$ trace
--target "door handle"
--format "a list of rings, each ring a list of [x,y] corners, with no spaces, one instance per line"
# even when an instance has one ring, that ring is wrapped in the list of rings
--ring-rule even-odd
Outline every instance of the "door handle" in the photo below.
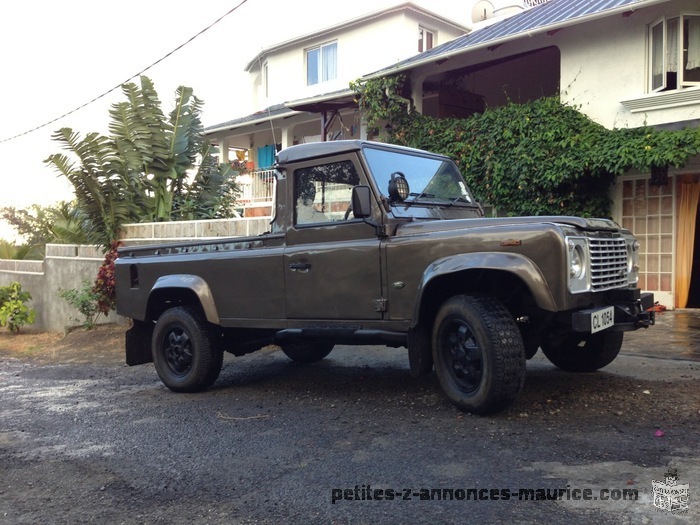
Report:
[[[289,266],[290,270],[295,271],[300,271],[301,273],[305,273],[309,271],[311,267],[311,263],[290,263]]]

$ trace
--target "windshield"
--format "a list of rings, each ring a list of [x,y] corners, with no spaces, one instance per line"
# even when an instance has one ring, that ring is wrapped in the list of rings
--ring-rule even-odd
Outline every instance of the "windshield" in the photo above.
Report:
[[[399,205],[405,206],[418,205],[455,205],[474,204],[474,200],[469,191],[456,165],[450,160],[423,156],[409,152],[393,151],[365,147],[363,152],[380,190],[384,195],[388,197],[388,187],[392,174],[399,172],[405,176],[409,186],[409,197]]]

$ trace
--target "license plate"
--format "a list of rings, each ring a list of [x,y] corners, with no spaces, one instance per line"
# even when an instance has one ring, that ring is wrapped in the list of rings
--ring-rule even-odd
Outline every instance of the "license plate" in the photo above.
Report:
[[[602,309],[591,311],[591,333],[599,332],[608,328],[614,325],[614,307],[612,306],[601,308]]]

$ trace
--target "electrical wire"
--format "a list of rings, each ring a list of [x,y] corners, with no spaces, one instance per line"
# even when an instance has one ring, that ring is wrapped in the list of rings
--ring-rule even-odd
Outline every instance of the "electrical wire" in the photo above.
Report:
[[[216,25],[247,2],[247,0],[242,0],[239,4],[232,8],[216,20],[184,42],[160,58],[141,70],[115,86],[85,103],[45,123],[15,135],[0,140],[0,144],[5,143],[37,131],[54,123],[74,113],[105,97],[133,79],[143,74],[189,44],[204,33]]]

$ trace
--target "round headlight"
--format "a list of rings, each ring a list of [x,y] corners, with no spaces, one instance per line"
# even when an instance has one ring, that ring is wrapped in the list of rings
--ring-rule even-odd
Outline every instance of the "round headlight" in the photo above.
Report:
[[[579,279],[583,276],[585,267],[584,266],[584,256],[582,247],[579,245],[575,245],[571,251],[570,270],[570,274],[571,278],[575,279]]]

